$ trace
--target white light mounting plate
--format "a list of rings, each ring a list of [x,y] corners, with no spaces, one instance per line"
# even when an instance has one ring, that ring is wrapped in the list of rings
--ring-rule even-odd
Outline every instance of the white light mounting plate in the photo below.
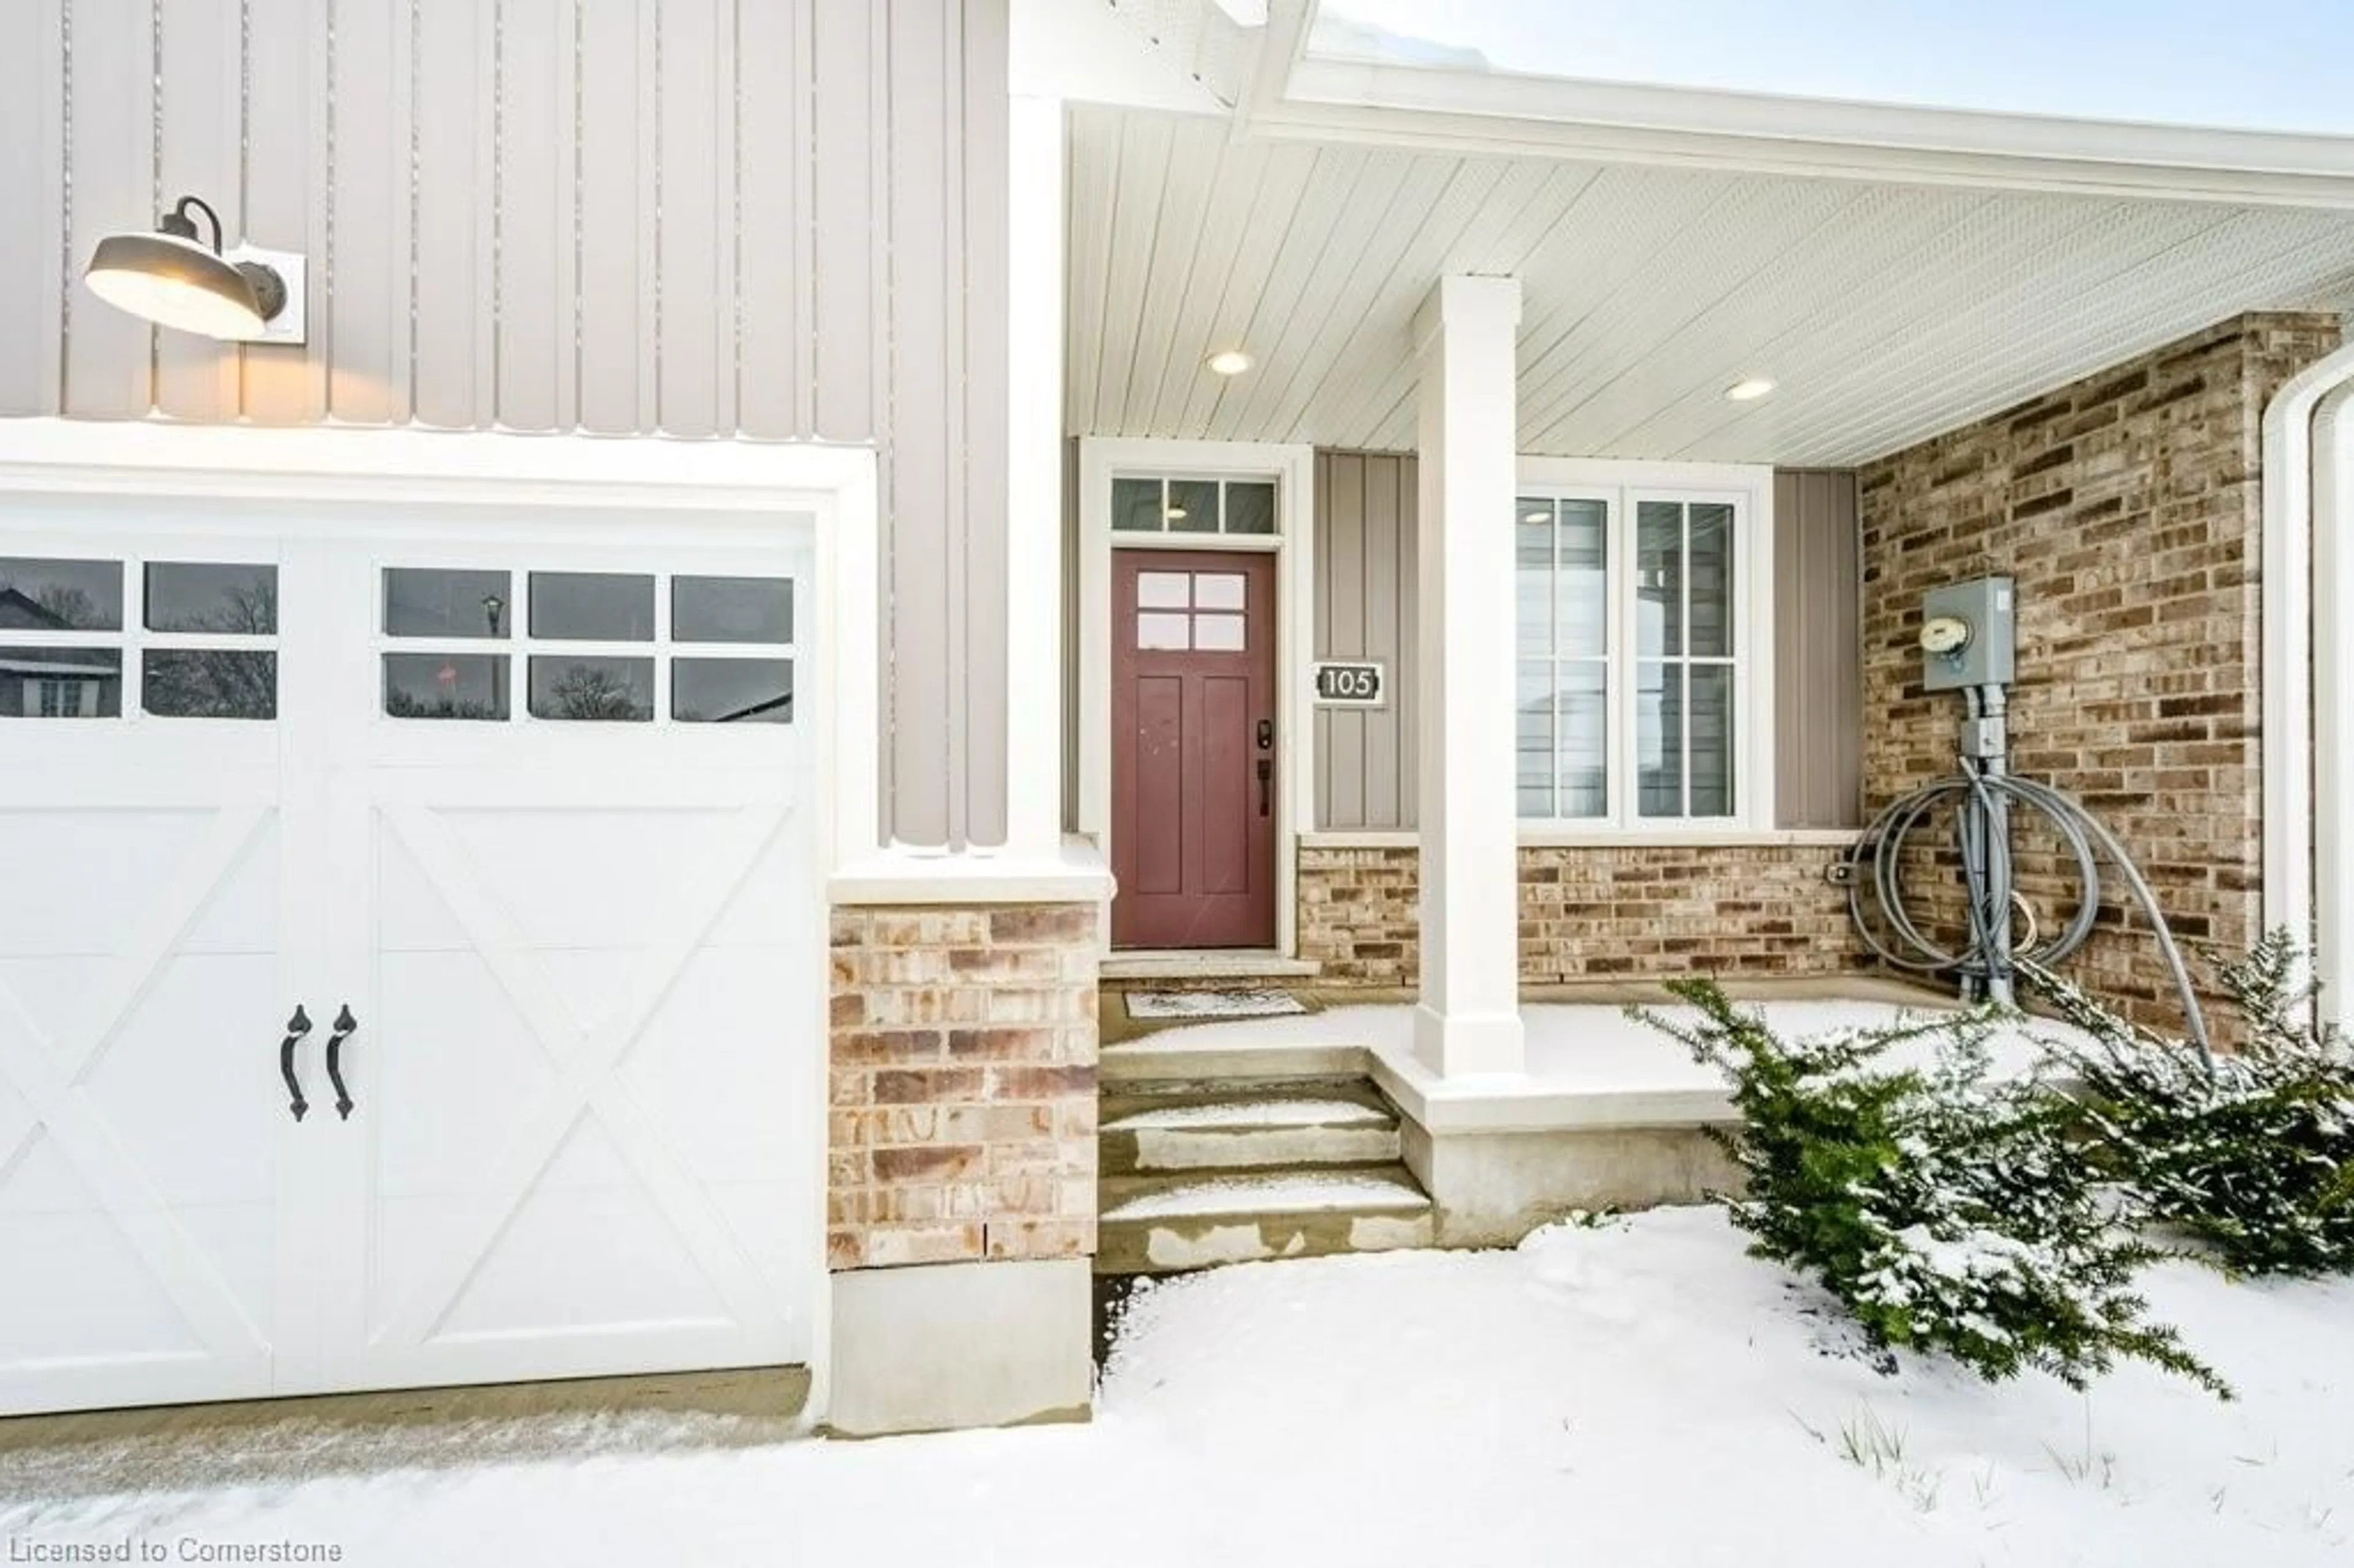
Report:
[[[232,264],[249,262],[268,266],[277,272],[286,289],[286,305],[257,332],[224,341],[240,341],[270,345],[301,345],[306,343],[307,302],[305,256],[300,252],[282,252],[244,244],[225,250],[222,258]]]

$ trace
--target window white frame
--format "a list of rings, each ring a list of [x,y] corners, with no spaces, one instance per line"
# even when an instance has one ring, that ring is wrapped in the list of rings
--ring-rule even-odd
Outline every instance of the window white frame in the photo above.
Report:
[[[1314,820],[1314,751],[1308,718],[1312,711],[1313,591],[1313,448],[1301,445],[1088,438],[1080,440],[1079,546],[1080,604],[1072,654],[1079,667],[1077,831],[1092,839],[1107,861],[1111,858],[1111,567],[1114,549],[1272,553],[1277,556],[1277,763],[1280,783],[1276,794],[1277,951],[1287,958],[1297,953],[1297,834]],[[1112,480],[1163,477],[1276,482],[1276,531],[1271,535],[1115,533],[1111,525]],[[1098,921],[1099,947],[1111,950],[1108,899]]]
[[[1517,497],[1598,501],[1605,505],[1608,589],[1606,784],[1609,812],[1596,818],[1521,818],[1521,841],[1525,843],[1681,838],[1767,831],[1774,826],[1775,700],[1773,608],[1773,470],[1766,466],[1556,459],[1523,456],[1519,461]],[[1637,810],[1638,691],[1635,678],[1638,586],[1633,569],[1636,508],[1643,502],[1730,504],[1734,516],[1734,788],[1733,811],[1719,817],[1644,817]]]

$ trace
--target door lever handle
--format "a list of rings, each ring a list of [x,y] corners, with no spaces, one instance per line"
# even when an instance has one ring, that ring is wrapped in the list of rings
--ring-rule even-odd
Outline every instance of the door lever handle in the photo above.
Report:
[[[326,1070],[337,1096],[335,1107],[340,1119],[347,1120],[355,1106],[341,1073],[341,1054],[343,1046],[356,1032],[359,1024],[346,1003],[340,1010],[325,1049]]]
[[[1263,817],[1270,815],[1270,784],[1273,768],[1272,759],[1262,758],[1257,763],[1257,777],[1259,787],[1259,814]]]
[[[298,1044],[312,1030],[313,1024],[302,1006],[299,1002],[286,1026],[288,1031],[280,1046],[279,1061],[281,1076],[290,1097],[290,1108],[292,1118],[299,1122],[305,1117],[308,1106],[294,1067],[294,1053]]]

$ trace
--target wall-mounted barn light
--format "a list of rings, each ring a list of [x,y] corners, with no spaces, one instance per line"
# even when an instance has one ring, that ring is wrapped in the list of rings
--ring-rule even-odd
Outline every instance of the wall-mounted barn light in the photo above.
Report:
[[[164,326],[225,340],[299,344],[304,341],[303,257],[298,253],[270,252],[246,246],[224,252],[220,221],[211,206],[190,195],[160,217],[154,231],[109,234],[100,241],[86,269],[86,281],[99,297],[133,314]],[[200,242],[191,209],[201,212],[211,224],[211,244]]]

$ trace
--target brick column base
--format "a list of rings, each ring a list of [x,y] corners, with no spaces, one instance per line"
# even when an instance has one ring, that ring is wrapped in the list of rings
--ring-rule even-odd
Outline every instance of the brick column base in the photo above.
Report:
[[[1087,1303],[1097,1220],[1097,906],[1064,904],[836,908],[832,913],[827,1255],[836,1275],[832,1425],[848,1433],[925,1430],[1085,1414],[1090,1381]]]

